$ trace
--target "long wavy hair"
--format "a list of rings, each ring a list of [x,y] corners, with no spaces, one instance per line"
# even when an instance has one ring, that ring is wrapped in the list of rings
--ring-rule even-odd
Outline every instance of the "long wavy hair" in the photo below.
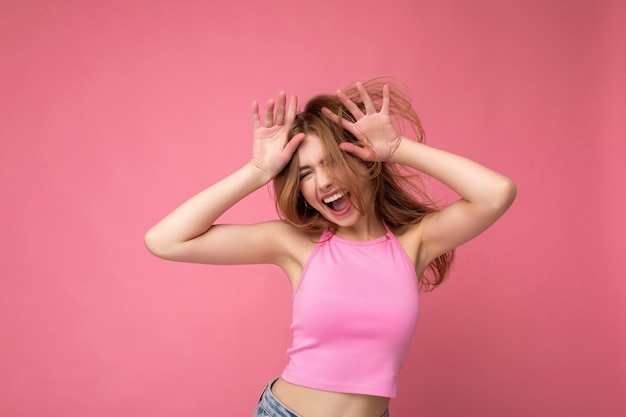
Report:
[[[339,148],[338,144],[344,142],[359,143],[355,137],[341,126],[323,115],[322,108],[327,108],[340,117],[355,122],[353,116],[334,94],[322,94],[311,98],[297,115],[289,134],[289,140],[298,133],[315,134],[321,139],[324,150],[324,161],[327,173],[337,187],[350,190],[353,206],[361,213],[383,220],[395,235],[401,235],[409,225],[418,224],[426,215],[440,210],[427,192],[418,172],[389,162],[375,162],[365,161]],[[290,224],[308,233],[321,233],[327,226],[333,233],[338,226],[330,222],[314,209],[308,206],[300,190],[298,156],[296,152],[289,163],[273,180],[274,197],[278,214]],[[390,78],[377,78],[362,83],[378,110],[381,106],[383,85],[388,85],[390,90],[390,114],[397,129],[402,133],[409,127],[418,142],[424,142],[425,134],[418,116],[412,107],[408,92],[400,83]],[[433,260],[419,281],[422,290],[429,291],[441,284],[450,268],[454,257],[453,249]],[[348,97],[364,111],[364,105],[356,88],[352,86],[342,90]],[[365,171],[370,183],[368,195],[363,195],[363,191],[359,184]]]

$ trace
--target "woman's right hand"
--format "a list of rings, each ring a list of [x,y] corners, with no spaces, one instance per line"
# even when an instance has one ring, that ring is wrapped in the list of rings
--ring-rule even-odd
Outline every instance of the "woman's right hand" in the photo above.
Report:
[[[296,135],[288,141],[288,134],[296,116],[297,106],[297,96],[291,96],[288,109],[286,109],[286,95],[282,90],[279,94],[276,111],[274,112],[275,103],[273,99],[268,100],[263,125],[260,118],[258,101],[254,101],[252,107],[252,113],[254,132],[254,138],[251,163],[254,167],[260,170],[262,175],[269,181],[283,170],[306,135],[302,133]]]

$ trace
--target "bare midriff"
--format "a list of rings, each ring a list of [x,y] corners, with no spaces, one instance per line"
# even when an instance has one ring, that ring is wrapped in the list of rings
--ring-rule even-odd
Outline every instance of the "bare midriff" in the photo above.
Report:
[[[329,416],[346,417],[381,417],[387,409],[389,404],[389,398],[369,395],[324,391],[293,384],[279,378],[273,385],[271,390],[276,399],[302,417],[325,417]]]

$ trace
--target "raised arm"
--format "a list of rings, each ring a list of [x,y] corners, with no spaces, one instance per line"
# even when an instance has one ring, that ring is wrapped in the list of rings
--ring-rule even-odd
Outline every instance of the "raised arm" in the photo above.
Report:
[[[226,211],[246,196],[267,184],[288,162],[302,140],[304,135],[295,136],[291,141],[287,140],[289,129],[295,118],[298,98],[292,96],[287,110],[285,93],[280,92],[275,114],[273,100],[268,101],[264,124],[260,120],[258,102],[253,103],[252,114],[254,130],[254,137],[252,157],[249,162],[232,174],[189,199],[152,227],[145,235],[145,244],[149,251],[160,258],[185,262],[220,264],[275,263],[277,247],[272,244],[272,238],[283,225],[279,222],[269,222],[252,225],[214,225],[215,221]]]
[[[396,131],[389,113],[389,90],[387,86],[383,86],[383,97],[381,109],[377,110],[362,85],[357,82],[357,88],[364,103],[365,113],[340,91],[336,94],[356,119],[356,124],[344,119],[340,121],[345,129],[351,132],[359,141],[360,146],[350,143],[344,143],[340,145],[345,151],[350,152],[364,160],[386,161],[401,164],[418,170],[438,180],[453,190],[460,196],[459,200],[443,209],[424,218],[419,226],[419,233],[414,234],[420,241],[415,243],[418,250],[415,261],[423,266],[440,255],[475,237],[495,222],[511,206],[516,194],[515,184],[508,178],[469,159],[419,143],[402,136]],[[328,111],[324,111],[328,117],[338,121],[337,116]]]
[[[484,231],[503,215],[512,203],[516,194],[515,184],[508,178],[467,158],[441,150],[401,137],[400,142],[390,161],[414,168],[440,181],[458,194],[460,199],[441,210],[426,217],[422,222],[421,242],[418,258],[428,264],[438,256],[468,241]]]

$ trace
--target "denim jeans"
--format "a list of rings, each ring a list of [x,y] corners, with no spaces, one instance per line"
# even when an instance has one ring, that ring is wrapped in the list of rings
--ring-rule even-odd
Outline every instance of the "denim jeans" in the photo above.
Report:
[[[257,407],[253,416],[254,417],[302,417],[289,409],[275,398],[271,391],[271,387],[278,377],[269,382],[265,387],[259,398]],[[380,417],[389,417],[388,410]]]

